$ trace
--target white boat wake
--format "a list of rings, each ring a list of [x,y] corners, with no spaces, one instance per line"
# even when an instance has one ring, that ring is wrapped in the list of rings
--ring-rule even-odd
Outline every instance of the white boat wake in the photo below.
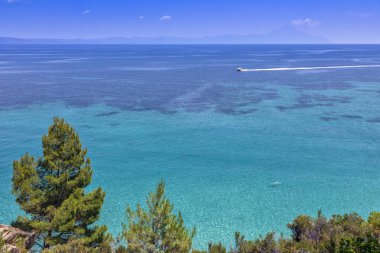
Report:
[[[380,65],[354,65],[350,66],[330,66],[310,67],[301,67],[281,68],[272,68],[254,69],[238,68],[237,70],[241,72],[255,72],[274,71],[286,71],[305,70],[314,70],[333,69],[342,69],[361,68],[380,68]]]

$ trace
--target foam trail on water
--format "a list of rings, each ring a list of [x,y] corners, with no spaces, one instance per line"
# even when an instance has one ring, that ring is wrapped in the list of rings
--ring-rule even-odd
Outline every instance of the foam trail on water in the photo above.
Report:
[[[334,66],[314,67],[301,67],[281,68],[275,68],[255,69],[246,69],[244,68],[240,69],[240,71],[245,72],[254,72],[273,71],[285,71],[304,70],[313,70],[332,69],[341,69],[360,68],[375,68],[380,67],[380,65],[353,65],[351,66]]]

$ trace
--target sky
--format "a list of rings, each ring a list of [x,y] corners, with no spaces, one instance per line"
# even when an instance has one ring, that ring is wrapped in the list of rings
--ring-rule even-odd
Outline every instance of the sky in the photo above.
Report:
[[[0,37],[39,38],[95,38],[140,36],[145,37],[167,36],[190,37],[199,37],[230,34],[249,34],[266,33],[289,26],[313,35],[320,35],[335,43],[380,43],[380,0],[0,0]]]

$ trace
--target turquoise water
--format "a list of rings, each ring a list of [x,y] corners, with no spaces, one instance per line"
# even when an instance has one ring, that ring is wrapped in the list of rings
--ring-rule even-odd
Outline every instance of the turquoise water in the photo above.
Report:
[[[107,194],[100,222],[108,225],[112,233],[116,234],[121,231],[121,223],[125,221],[125,208],[129,204],[141,203],[161,178],[166,181],[168,195],[177,209],[181,211],[187,224],[198,228],[194,246],[204,248],[210,240],[233,244],[233,233],[238,230],[249,238],[256,237],[270,231],[286,232],[286,224],[301,213],[315,214],[319,208],[327,215],[355,211],[365,216],[371,211],[380,209],[380,106],[380,68],[365,69],[252,73],[235,73],[234,68],[239,66],[265,68],[280,67],[330,66],[380,63],[380,46],[211,46],[11,46],[1,49],[0,57],[0,223],[9,223],[20,212],[11,194],[12,162],[27,151],[37,156],[41,154],[41,138],[55,115],[63,117],[79,131],[84,146],[88,147],[94,170],[92,187],[102,186]],[[278,187],[271,187],[272,182],[282,182]]]

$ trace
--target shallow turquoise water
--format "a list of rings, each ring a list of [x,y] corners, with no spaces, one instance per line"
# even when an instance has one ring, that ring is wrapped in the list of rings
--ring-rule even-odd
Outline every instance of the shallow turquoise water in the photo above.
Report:
[[[380,84],[379,69],[325,71],[299,71],[294,73],[240,74],[230,71],[234,63],[237,67],[239,57],[219,53],[192,61],[167,56],[181,56],[180,52],[167,50],[155,58],[155,69],[145,61],[139,62],[134,68],[108,74],[90,68],[101,63],[100,70],[109,65],[114,68],[129,64],[111,61],[98,63],[97,59],[74,64],[57,64],[55,74],[46,71],[51,65],[28,66],[25,61],[41,61],[28,56],[21,61],[13,51],[7,56],[8,70],[0,70],[1,104],[0,117],[0,223],[9,223],[19,211],[10,192],[11,184],[12,162],[27,151],[37,156],[41,154],[41,138],[55,115],[63,117],[79,131],[84,146],[88,147],[94,170],[92,187],[102,186],[107,194],[100,222],[108,225],[113,234],[120,232],[127,204],[141,203],[161,178],[166,181],[168,195],[177,209],[181,211],[187,224],[198,228],[194,246],[204,248],[210,240],[232,244],[234,231],[239,230],[249,238],[256,237],[272,230],[286,233],[286,224],[301,213],[315,214],[319,208],[327,215],[355,211],[365,216],[371,211],[380,209],[380,122],[379,96]],[[348,58],[359,58],[371,65],[380,58],[379,48],[367,48],[355,47],[343,55],[318,55],[318,63],[333,66]],[[279,65],[301,56],[297,53],[284,55],[290,48],[270,48],[265,51],[245,47],[236,49],[242,55],[251,52],[264,54],[260,59],[271,56],[263,66]],[[307,62],[300,62],[297,66],[308,66],[320,48],[312,48]],[[180,63],[188,70],[193,70],[191,75],[186,72],[172,73],[173,68]],[[231,48],[210,48],[200,50],[230,52]],[[96,48],[97,55],[108,54],[109,48],[101,50]],[[361,51],[371,49],[371,59]],[[34,68],[33,72],[20,73],[22,69]],[[269,187],[274,182],[282,182],[279,187]],[[71,49],[66,49],[65,54],[77,54]],[[58,75],[61,69],[72,72]],[[144,51],[140,53],[146,57],[152,54]],[[280,57],[272,51],[284,52]],[[67,93],[73,86],[78,89]],[[247,63],[252,58],[243,58]],[[215,61],[222,65],[215,67]]]

